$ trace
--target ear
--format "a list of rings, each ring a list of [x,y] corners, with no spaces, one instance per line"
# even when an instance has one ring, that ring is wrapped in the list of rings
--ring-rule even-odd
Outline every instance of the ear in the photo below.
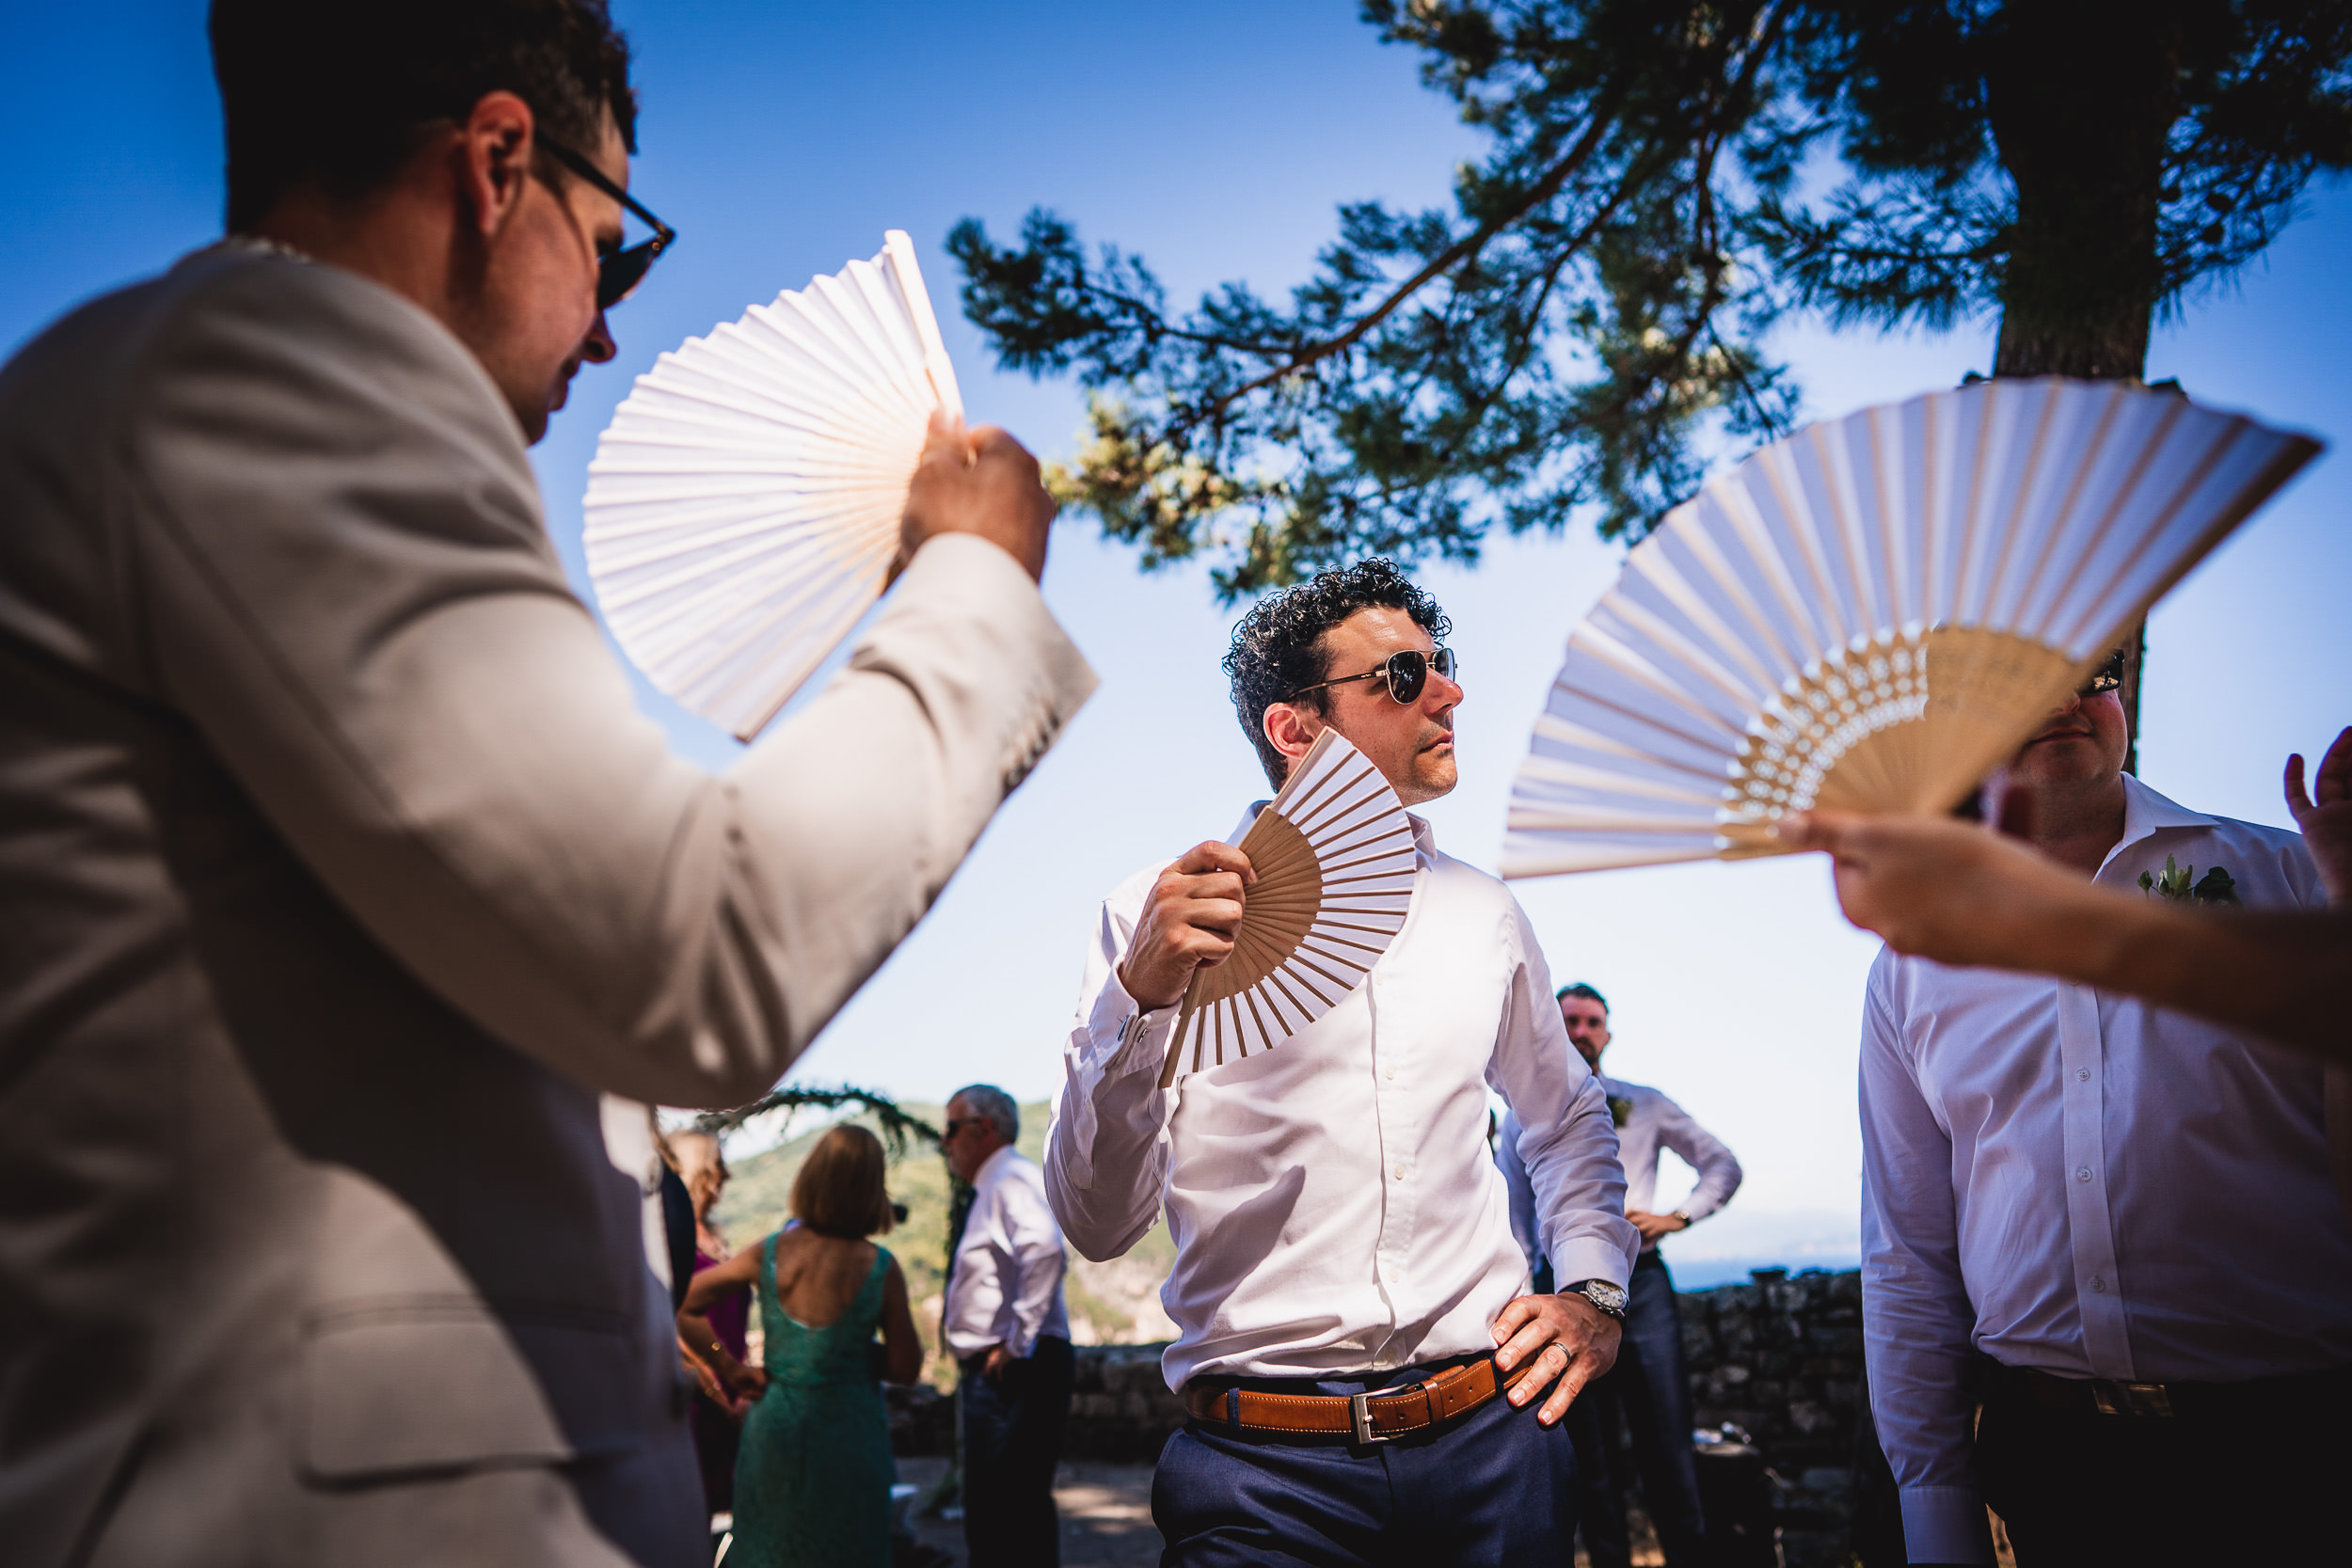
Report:
[[[1268,705],[1262,718],[1263,732],[1276,750],[1293,762],[1305,756],[1327,725],[1324,720],[1303,705],[1279,703]]]
[[[535,152],[535,119],[529,105],[513,91],[496,90],[483,96],[459,128],[457,154],[461,193],[478,232],[486,238],[500,230],[522,201]]]

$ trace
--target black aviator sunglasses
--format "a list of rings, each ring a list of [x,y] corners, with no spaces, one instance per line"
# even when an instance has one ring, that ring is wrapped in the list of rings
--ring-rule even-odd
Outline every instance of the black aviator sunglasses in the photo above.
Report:
[[[1372,671],[1300,688],[1283,700],[1292,701],[1310,692],[1335,686],[1376,679],[1385,681],[1391,696],[1401,705],[1416,701],[1425,686],[1428,673],[1433,670],[1442,678],[1453,680],[1459,664],[1452,649],[1440,647],[1429,654],[1408,649],[1392,655]]]
[[[675,232],[581,155],[558,143],[541,137],[539,145],[564,167],[618,203],[654,230],[652,237],[637,245],[599,254],[596,305],[600,311],[610,309],[630,295],[653,263],[675,239]]]

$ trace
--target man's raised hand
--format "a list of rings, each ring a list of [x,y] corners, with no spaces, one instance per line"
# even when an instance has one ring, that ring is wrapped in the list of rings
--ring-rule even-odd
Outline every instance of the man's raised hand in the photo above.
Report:
[[[1552,1391],[1536,1414],[1541,1426],[1555,1425],[1588,1384],[1608,1371],[1617,1357],[1622,1326],[1578,1294],[1533,1294],[1511,1301],[1494,1322],[1491,1331],[1499,1346],[1494,1364],[1513,1405],[1523,1408],[1549,1386]]]
[[[2303,756],[2295,753],[2287,761],[2284,782],[2286,801],[2334,906],[2343,908],[2352,904],[2352,727],[2340,733],[2322,760],[2306,795]]]
[[[1242,916],[1247,887],[1257,879],[1247,858],[1236,847],[1217,841],[1199,844],[1160,874],[1150,893],[1120,972],[1120,980],[1131,998],[1150,1011],[1180,1003],[1197,969],[1221,963],[1230,956]]]
[[[934,413],[923,456],[912,483],[902,521],[901,563],[911,560],[925,542],[942,533],[971,533],[1001,546],[1035,578],[1041,578],[1046,559],[1048,532],[1058,505],[1041,484],[1038,461],[1009,435],[991,426],[968,432],[961,423]]]

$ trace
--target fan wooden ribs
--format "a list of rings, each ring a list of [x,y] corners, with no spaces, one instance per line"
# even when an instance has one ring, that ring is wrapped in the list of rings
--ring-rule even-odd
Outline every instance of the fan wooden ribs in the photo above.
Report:
[[[2054,380],[1985,382],[1815,425],[1758,451],[1674,512],[1629,556],[1620,579],[1576,629],[1515,785],[1502,870],[1515,876],[1781,852],[1772,826],[1784,814],[1820,805],[1867,812],[1947,811],[2019,746],[2161,595],[2318,450],[2317,442],[2138,387]]]
[[[1222,965],[1197,970],[1180,1008],[1160,1080],[1165,1088],[1184,1070],[1195,1071],[1274,1047],[1327,1012],[1364,978],[1406,921],[1417,866],[1411,824],[1400,801],[1375,768],[1334,731],[1326,730],[1239,844],[1258,878],[1247,894],[1232,952]]]

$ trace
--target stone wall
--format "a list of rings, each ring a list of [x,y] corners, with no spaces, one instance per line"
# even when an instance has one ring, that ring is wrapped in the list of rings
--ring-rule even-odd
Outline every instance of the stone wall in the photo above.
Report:
[[[1154,1463],[1167,1437],[1184,1423],[1183,1406],[1166,1386],[1159,1368],[1163,1344],[1074,1347],[1075,1366],[1070,1423],[1064,1449],[1067,1457],[1117,1462]],[[887,1387],[894,1451],[904,1456],[945,1454],[952,1450],[953,1402],[923,1384],[910,1388]]]
[[[1745,1431],[1775,1476],[1775,1511],[1786,1561],[1792,1568],[1848,1563],[1855,1559],[1857,1422],[1864,1366],[1859,1273],[1810,1271],[1789,1277],[1781,1270],[1760,1270],[1748,1284],[1681,1293],[1679,1301],[1696,1426],[1710,1429],[1728,1422]]]
[[[1736,1425],[1759,1448],[1774,1477],[1775,1515],[1788,1568],[1847,1564],[1856,1560],[1856,1428],[1862,1371],[1861,1299],[1858,1274],[1764,1270],[1751,1283],[1684,1293],[1679,1298],[1697,1426]],[[1160,1345],[1079,1346],[1066,1453],[1078,1458],[1149,1464],[1185,1418],[1160,1376]],[[952,1448],[952,1402],[927,1387],[890,1390],[894,1446],[901,1455],[946,1453]]]

